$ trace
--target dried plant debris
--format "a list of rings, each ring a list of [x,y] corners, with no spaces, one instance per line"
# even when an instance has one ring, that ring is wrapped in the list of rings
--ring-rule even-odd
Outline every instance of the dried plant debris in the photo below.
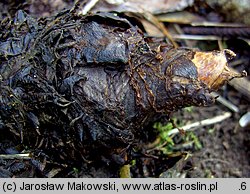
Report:
[[[43,161],[53,161],[57,165],[66,166],[74,161],[89,164],[99,161],[112,162],[122,166],[132,155],[133,147],[139,147],[147,138],[145,127],[159,116],[163,114],[168,115],[172,112],[187,106],[206,106],[213,103],[214,99],[209,93],[217,89],[228,80],[243,75],[231,72],[227,65],[227,59],[234,55],[233,51],[226,50],[219,52],[203,52],[182,48],[176,49],[162,40],[153,38],[145,38],[139,24],[132,19],[123,14],[109,13],[101,13],[84,16],[80,16],[73,12],[65,11],[52,18],[35,20],[23,11],[18,11],[14,20],[6,19],[1,22],[0,41],[0,56],[1,60],[0,73],[0,103],[0,121],[1,139],[13,141],[16,146],[20,144],[32,151],[34,155],[43,156]]]
[[[206,3],[213,8],[217,10],[218,10],[219,13],[224,14],[225,17],[227,21],[235,21],[247,24],[248,26],[250,23],[250,7],[249,0],[240,0],[242,1],[234,0],[206,0]]]
[[[182,10],[194,4],[194,0],[167,0],[169,1],[163,0],[154,1],[150,0],[100,0],[99,1],[95,7],[94,7],[93,11],[115,11],[113,10],[120,12],[133,12],[140,13],[149,12],[153,14],[158,14]]]

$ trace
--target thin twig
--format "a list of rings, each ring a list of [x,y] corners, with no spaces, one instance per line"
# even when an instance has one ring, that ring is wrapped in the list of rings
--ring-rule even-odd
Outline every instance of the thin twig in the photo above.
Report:
[[[79,15],[85,15],[100,1],[98,0],[90,0],[79,13]]]
[[[247,25],[238,23],[230,23],[214,22],[210,22],[206,21],[204,22],[193,22],[189,25],[194,26],[198,26],[213,27],[233,27],[238,28],[243,27],[247,27]]]
[[[232,114],[229,112],[224,112],[222,115],[216,116],[212,118],[203,120],[199,122],[197,122],[183,126],[183,127],[180,128],[185,131],[189,131],[194,130],[195,127],[198,127],[210,125],[221,122],[226,119],[230,117],[231,117]],[[168,135],[171,135],[179,133],[179,129],[177,128],[175,128],[169,132]]]
[[[239,112],[239,108],[232,103],[221,96],[217,93],[216,92],[212,92],[211,95],[216,98],[216,101],[220,102],[220,103],[228,108],[234,112],[238,113]]]
[[[246,126],[250,125],[250,112],[248,112],[242,116],[239,121],[239,125],[242,127],[246,127]]]
[[[183,30],[182,29],[179,24],[173,24],[174,29],[176,30],[178,34],[184,34]],[[183,40],[185,44],[185,45],[191,48],[193,44],[192,45],[192,40],[183,39],[185,40]]]
[[[203,162],[217,162],[215,163],[219,162],[224,163],[229,165],[230,163],[228,161],[216,158],[209,158],[202,161]]]
[[[142,14],[146,20],[147,20],[153,24],[159,29],[162,31],[162,32],[168,39],[173,45],[176,48],[178,48],[178,46],[176,42],[174,40],[172,36],[169,32],[168,30],[161,21],[158,20],[158,18],[149,12],[148,13],[145,9],[144,12]]]
[[[244,28],[236,27],[192,27],[188,26],[182,28],[185,34],[189,34],[198,35],[196,34],[203,35],[214,35],[222,37],[229,37],[227,38],[236,37],[244,37],[249,38],[250,34],[250,28],[248,27],[242,27]]]
[[[17,159],[21,160],[24,159],[28,160],[31,159],[30,153],[25,153],[27,154],[0,154],[0,159],[9,159],[10,160]]]
[[[188,40],[218,40],[222,39],[222,38],[218,36],[208,35],[194,35],[180,34],[181,35],[177,34],[172,34],[172,38],[175,39],[179,39],[183,40],[181,39]]]
[[[234,79],[229,82],[229,86],[230,85],[240,92],[241,93],[246,96],[249,101],[250,99],[250,83],[247,78],[242,78],[238,79]]]

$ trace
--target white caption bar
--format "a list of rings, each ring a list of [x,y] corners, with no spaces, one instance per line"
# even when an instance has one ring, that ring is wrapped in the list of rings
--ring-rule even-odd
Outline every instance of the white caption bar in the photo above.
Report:
[[[223,178],[205,179],[198,178],[192,179],[155,179],[151,178],[143,179],[128,179],[100,178],[90,179],[86,178],[80,179],[81,178],[73,179],[64,178],[50,179],[43,179],[39,178],[35,179],[17,178],[18,179],[11,178],[13,179],[0,179],[0,193],[21,193],[26,194],[53,193],[53,194],[65,192],[76,193],[91,193],[106,193],[110,194],[115,193],[124,193],[129,194],[136,193],[148,193],[152,194],[152,191],[154,194],[167,193],[184,193],[182,194],[209,193],[213,194],[230,193],[239,194],[250,193],[250,178],[235,178],[221,179]]]

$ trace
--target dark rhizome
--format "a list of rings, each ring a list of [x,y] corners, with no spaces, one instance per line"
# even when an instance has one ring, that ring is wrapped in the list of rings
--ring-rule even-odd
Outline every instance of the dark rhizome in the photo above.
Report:
[[[196,51],[188,49],[175,49],[160,39],[154,38],[145,38],[141,29],[136,25],[136,21],[124,15],[118,15],[114,13],[101,13],[92,15],[82,16],[66,11],[51,18],[35,20],[23,11],[18,11],[15,18],[11,20],[7,18],[1,22],[0,43],[0,57],[1,61],[0,72],[1,103],[0,110],[0,120],[1,140],[11,139],[14,145],[29,148],[36,155],[44,154],[50,161],[65,163],[83,162],[90,165],[95,162],[104,161],[109,164],[113,162],[119,165],[123,164],[141,148],[140,143],[149,139],[148,131],[143,128],[163,114],[167,115],[176,110],[190,105],[203,106],[211,104],[215,100],[207,93],[212,89],[217,89],[218,86],[211,85],[201,74],[195,60]]]

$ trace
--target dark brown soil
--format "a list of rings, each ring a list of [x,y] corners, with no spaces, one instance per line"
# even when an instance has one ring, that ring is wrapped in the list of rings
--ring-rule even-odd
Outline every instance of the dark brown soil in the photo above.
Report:
[[[202,149],[192,152],[192,155],[187,163],[186,169],[190,164],[190,170],[187,171],[187,177],[219,177],[223,178],[232,177],[250,177],[250,162],[249,158],[250,154],[249,150],[250,134],[249,136],[250,129],[249,127],[241,128],[238,124],[239,115],[235,114],[232,117],[220,123],[213,125],[197,129],[195,133],[198,137],[202,145]],[[220,105],[216,105],[212,107],[199,109],[197,112],[192,114],[196,122],[201,117],[206,118],[210,118],[221,113]],[[197,117],[195,115],[198,113]]]

